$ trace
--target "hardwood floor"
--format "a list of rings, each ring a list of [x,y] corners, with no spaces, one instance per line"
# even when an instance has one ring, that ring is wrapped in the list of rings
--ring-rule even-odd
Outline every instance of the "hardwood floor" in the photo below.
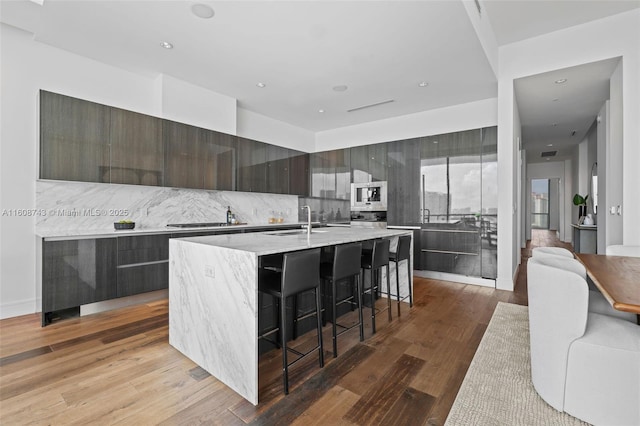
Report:
[[[208,374],[168,344],[168,304],[166,300],[63,321],[41,329],[39,315],[29,315],[0,321],[0,421],[3,425],[24,424],[245,424],[359,424],[443,424],[498,301],[526,304],[526,258],[534,245],[562,245],[549,233],[535,232],[532,242],[523,251],[523,260],[514,292],[441,281],[415,278],[414,309],[403,304],[399,319],[394,305],[392,323],[386,323],[386,314],[378,315],[376,323],[378,332],[371,337],[370,320],[366,321],[365,342],[359,343],[357,328],[339,338],[339,356],[335,360],[331,354],[330,324],[324,328],[325,368],[319,369],[316,357],[312,356],[293,367],[290,373],[290,395],[282,395],[280,351],[274,349],[261,357],[259,375],[261,404],[255,407]],[[295,344],[303,348],[316,340],[313,332],[297,339]]]

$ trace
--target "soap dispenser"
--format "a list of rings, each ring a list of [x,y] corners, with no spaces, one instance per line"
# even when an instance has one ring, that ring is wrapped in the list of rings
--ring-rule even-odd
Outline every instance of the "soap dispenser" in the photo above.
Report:
[[[228,209],[226,213],[226,221],[227,225],[231,225],[232,223],[232,221],[233,215],[231,211],[230,206],[228,206]]]

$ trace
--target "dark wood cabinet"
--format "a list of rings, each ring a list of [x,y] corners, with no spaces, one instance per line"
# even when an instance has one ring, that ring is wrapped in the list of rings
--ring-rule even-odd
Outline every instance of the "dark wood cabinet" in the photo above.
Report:
[[[162,186],[164,182],[164,146],[162,136],[162,119],[150,116],[116,108],[111,108],[110,132],[111,154],[110,183],[134,184],[156,186]]]
[[[311,154],[312,196],[317,197],[335,199],[350,199],[351,169],[351,153],[350,149],[340,149]]]
[[[289,158],[289,149],[273,145],[267,144],[266,155],[266,175],[267,183],[266,192],[284,194],[289,194],[289,167],[290,163]]]
[[[43,325],[47,322],[46,318],[51,312],[109,299],[116,297],[117,238],[100,238],[98,239],[88,239],[57,241],[47,241],[43,242],[42,301]]]
[[[421,144],[419,139],[411,139],[388,143],[388,179],[388,205],[387,220],[389,225],[416,225],[420,223],[420,169],[421,163],[420,154]]]
[[[209,132],[203,129],[188,125],[166,120],[162,121],[162,135],[164,146],[164,185],[171,187],[192,188],[201,189],[204,185],[205,155],[209,137]]]
[[[266,167],[267,144],[260,142],[244,138],[238,138],[237,143],[237,150],[238,154],[237,163],[237,190],[249,192],[267,192]]]
[[[289,194],[303,196],[308,196],[310,193],[310,154],[305,153],[293,150],[290,150],[289,169]]]
[[[217,190],[236,190],[236,168],[237,148],[236,137],[224,133],[213,131],[207,131],[208,136],[205,142],[204,151],[204,189]]]
[[[387,180],[387,143],[380,143],[371,145],[361,146],[351,148],[351,160],[352,182],[357,183],[362,183]]]
[[[121,297],[168,288],[168,281],[169,235],[164,233],[159,235],[129,236],[118,238],[117,293],[116,297]]]
[[[110,153],[109,138],[110,108],[103,105],[45,91],[40,91],[40,178],[49,179],[94,182],[109,182],[109,171]]]

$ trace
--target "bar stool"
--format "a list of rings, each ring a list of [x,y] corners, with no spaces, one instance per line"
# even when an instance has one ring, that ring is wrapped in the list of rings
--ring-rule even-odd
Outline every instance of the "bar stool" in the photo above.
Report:
[[[389,261],[396,263],[396,295],[398,303],[398,316],[401,316],[400,302],[408,297],[411,308],[413,304],[412,297],[411,274],[412,274],[410,256],[411,236],[407,235],[399,236],[396,252],[389,252]],[[404,260],[407,260],[408,284],[409,295],[402,298],[400,297],[399,274],[399,263]]]
[[[337,357],[337,337],[355,327],[359,325],[360,333],[360,341],[364,341],[364,331],[362,307],[362,287],[360,279],[360,273],[362,246],[360,243],[351,243],[336,246],[334,251],[333,262],[321,264],[320,273],[322,280],[330,285],[331,289],[326,289],[325,293],[330,304],[332,313],[332,330],[333,352],[334,357]],[[348,326],[342,325],[337,323],[337,314],[338,306],[348,303],[353,307],[355,304],[354,300],[357,296],[357,302],[359,319],[358,323]],[[338,282],[349,280],[352,290],[350,296],[340,300],[337,299],[337,290]],[[338,334],[337,330],[337,326],[342,329]],[[325,303],[325,314],[328,309]]]
[[[320,369],[324,366],[322,335],[320,280],[319,274],[320,264],[320,248],[289,253],[285,253],[281,272],[265,269],[260,270],[259,281],[259,291],[270,295],[278,301],[280,317],[278,326],[280,333],[280,344],[282,348],[284,394],[288,394],[288,368],[312,352],[318,349]],[[316,309],[318,342],[317,346],[304,353],[287,347],[288,325],[286,311],[286,300],[308,290],[314,290],[316,298]],[[299,358],[288,364],[288,351],[295,353]],[[266,335],[273,333],[276,328],[258,337],[266,339]]]
[[[371,280],[369,289],[363,289],[363,294],[370,293],[371,297],[371,305],[372,333],[375,333],[375,319],[376,311],[375,304],[376,292],[380,292],[379,276],[383,267],[386,267],[387,291],[387,307],[389,323],[392,321],[391,310],[390,280],[389,273],[389,249],[390,241],[387,239],[378,239],[373,241],[373,247],[371,251],[363,253],[361,263],[364,279],[364,270],[369,269],[371,276]]]

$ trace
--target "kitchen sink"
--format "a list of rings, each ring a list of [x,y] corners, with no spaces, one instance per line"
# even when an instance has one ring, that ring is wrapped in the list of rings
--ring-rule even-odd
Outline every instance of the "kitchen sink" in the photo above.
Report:
[[[305,229],[295,229],[293,230],[277,231],[271,232],[267,232],[266,235],[278,236],[297,235],[302,235],[307,234],[307,230]],[[325,233],[329,231],[325,230],[315,230],[315,229],[311,231],[312,234],[321,233]]]

